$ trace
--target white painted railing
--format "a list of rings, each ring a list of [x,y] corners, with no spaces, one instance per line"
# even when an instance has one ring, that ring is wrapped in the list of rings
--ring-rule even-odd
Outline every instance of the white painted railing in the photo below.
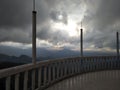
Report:
[[[74,75],[79,74],[86,73],[86,72],[102,70],[111,69],[120,69],[120,62],[116,56],[97,56],[95,57],[79,57],[69,58],[61,59],[51,60],[43,61],[36,63],[36,65],[31,64],[27,64],[19,66],[6,69],[4,69],[0,70],[0,84],[1,82],[3,86],[0,86],[0,88],[2,87],[3,89],[0,89],[1,90],[42,90],[55,83],[56,82]]]

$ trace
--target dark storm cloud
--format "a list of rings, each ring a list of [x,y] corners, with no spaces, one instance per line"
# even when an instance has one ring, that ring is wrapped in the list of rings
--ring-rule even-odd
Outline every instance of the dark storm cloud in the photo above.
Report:
[[[102,1],[99,8],[98,9],[96,13],[95,18],[97,22],[97,28],[101,29],[99,30],[104,30],[104,28],[105,28],[112,25],[117,21],[120,21],[120,11],[119,13],[120,7],[120,0],[113,0],[115,1],[111,0],[107,1],[108,0],[102,0]]]
[[[17,27],[22,27],[26,26],[26,25],[31,23],[31,18],[30,20],[31,14],[30,16],[31,10],[31,5],[32,5],[31,1],[27,0],[0,0],[0,27],[4,28]]]
[[[93,7],[89,5],[91,7],[88,7],[87,12],[86,10],[87,16],[84,17],[84,21],[87,22],[92,23],[95,25],[90,27],[92,27],[97,30],[103,31],[101,30],[110,31],[105,29],[112,25],[117,21],[120,21],[120,14],[119,9],[120,11],[120,4],[119,6],[120,0],[113,0],[115,1],[111,0],[98,0],[95,2],[100,1],[97,6],[98,7],[93,8]],[[94,1],[96,0],[91,0]],[[91,2],[90,4],[92,4]]]
[[[32,9],[33,11],[32,7],[33,3],[32,5],[32,0],[7,0],[9,1],[5,0],[1,0],[0,3],[0,27],[7,28],[7,27],[9,28],[13,27],[12,28],[16,27],[18,28],[27,27],[27,25],[31,25],[32,21]],[[36,4],[37,16],[37,22],[40,23],[44,22],[47,18],[48,20],[49,8],[46,4],[45,1],[41,0],[40,1],[38,0],[39,1],[36,0]]]
[[[116,37],[116,32],[117,30],[120,31],[118,28],[119,27],[115,27],[116,21],[119,25],[120,21],[120,14],[119,9],[120,11],[120,4],[119,6],[120,0],[93,0],[91,1],[100,2],[98,3],[91,2],[87,3],[89,7],[88,8],[86,11],[86,14],[83,21],[87,25],[87,29],[89,29],[88,32],[90,33],[86,34],[86,39],[85,37],[86,43],[88,43],[95,46],[96,47],[100,48],[107,47],[115,49],[116,45],[116,41],[115,43]],[[94,4],[97,4],[96,7]],[[93,7],[92,5],[93,4]]]
[[[72,45],[78,45],[79,43],[79,38],[77,37],[69,37],[68,32],[65,32],[65,30],[60,30],[56,29],[56,30],[52,28],[52,25],[55,25],[50,23],[51,19],[54,23],[62,23],[66,25],[68,24],[68,17],[69,17],[73,19],[71,15],[79,17],[81,10],[83,10],[79,8],[87,8],[84,18],[83,23],[86,27],[87,30],[84,36],[84,43],[89,43],[89,45],[93,45],[98,48],[106,47],[115,48],[115,30],[119,30],[119,27],[114,27],[113,27],[117,22],[118,26],[119,26],[120,20],[120,14],[119,10],[120,10],[119,0],[86,0],[82,1],[78,0],[36,0],[37,20],[37,24],[39,28],[37,29],[37,33],[38,39],[48,41],[53,44],[62,43],[62,44],[67,43],[71,44]],[[9,41],[24,43],[31,43],[31,34],[32,28],[31,30],[32,16],[32,0],[0,0],[0,42]],[[82,4],[86,4],[86,7],[82,7]]]
[[[1,0],[0,3],[0,35],[0,42],[9,41],[24,43],[31,43],[31,28],[28,29],[27,27],[31,27],[32,21],[32,0],[8,0],[10,1],[5,0]],[[60,13],[62,17],[59,18],[59,16],[56,9],[53,7],[56,7],[56,3],[58,3],[54,0],[36,0],[37,19],[37,25],[41,25],[45,23],[48,23],[50,19],[56,22],[57,21],[61,22],[66,24],[67,22],[67,14],[65,12],[61,11],[61,13]],[[47,35],[53,36],[51,35],[56,34],[56,32],[50,33],[51,32],[47,32],[46,38],[47,38]],[[53,11],[50,9],[54,8],[54,10]],[[49,26],[44,27],[46,28]],[[54,39],[54,37],[51,38]],[[56,17],[56,21],[55,19]],[[61,39],[63,39],[62,37]],[[41,36],[42,38],[42,35]]]
[[[9,41],[23,43],[31,43],[31,38],[29,32],[25,32],[24,30],[24,32],[21,30],[12,30],[12,32],[10,32],[7,30],[0,30],[0,41],[3,42]],[[10,30],[10,29],[9,28],[9,30]]]
[[[31,37],[32,25],[31,27],[32,23],[32,0],[7,0],[9,1],[5,0],[0,0],[0,42],[9,41],[24,43],[31,43],[31,39],[30,35]],[[37,12],[37,23],[40,24],[44,23],[48,18],[48,12],[49,14],[48,10],[49,11],[47,6],[45,6],[45,2],[42,0],[36,2],[36,8],[38,9]]]

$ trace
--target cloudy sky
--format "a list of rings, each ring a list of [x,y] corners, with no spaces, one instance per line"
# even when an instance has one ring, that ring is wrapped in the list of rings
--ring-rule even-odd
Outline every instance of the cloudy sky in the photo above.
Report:
[[[79,50],[79,44],[80,36],[79,31],[81,27],[81,22],[83,23],[84,37],[84,50],[95,51],[115,51],[116,45],[116,31],[120,31],[120,0],[36,0],[37,22],[37,48],[42,48],[58,50],[64,49],[66,48],[72,50]],[[0,0],[0,47],[1,47],[5,46],[15,48],[26,49],[31,48],[32,26],[32,0]]]

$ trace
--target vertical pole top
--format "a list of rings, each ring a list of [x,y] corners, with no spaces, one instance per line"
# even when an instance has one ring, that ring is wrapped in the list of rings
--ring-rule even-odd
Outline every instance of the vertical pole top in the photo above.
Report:
[[[81,22],[81,30],[82,28],[82,20]]]
[[[118,30],[116,33],[119,34]]]
[[[35,11],[35,0],[33,0],[33,11]]]

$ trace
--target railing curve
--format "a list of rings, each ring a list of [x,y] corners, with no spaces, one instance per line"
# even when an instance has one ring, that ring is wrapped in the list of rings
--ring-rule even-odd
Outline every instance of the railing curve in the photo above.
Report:
[[[91,57],[79,57],[67,58],[61,59],[49,60],[37,62],[36,65],[31,64],[27,64],[10,68],[6,69],[4,69],[0,70],[0,88],[2,88],[2,90],[42,90],[46,88],[54,83],[59,81],[65,78],[67,78],[74,75],[79,74],[80,74],[93,71],[112,69],[120,69],[120,61],[118,57],[116,56],[93,56]]]

